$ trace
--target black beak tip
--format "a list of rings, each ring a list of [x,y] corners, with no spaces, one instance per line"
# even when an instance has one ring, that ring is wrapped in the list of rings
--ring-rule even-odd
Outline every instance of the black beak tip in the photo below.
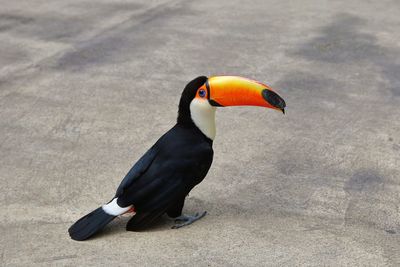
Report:
[[[286,104],[284,100],[276,93],[270,90],[266,89],[265,88],[262,92],[262,95],[265,100],[271,105],[276,108],[279,109],[285,114],[285,110]]]

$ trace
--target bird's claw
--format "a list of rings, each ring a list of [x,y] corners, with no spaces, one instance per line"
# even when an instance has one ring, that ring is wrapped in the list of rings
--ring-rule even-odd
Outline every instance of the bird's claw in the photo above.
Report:
[[[198,220],[204,217],[207,213],[205,210],[204,212],[200,214],[198,213],[192,216],[188,215],[182,215],[178,217],[175,218],[175,225],[170,228],[175,229],[176,229],[189,225]]]

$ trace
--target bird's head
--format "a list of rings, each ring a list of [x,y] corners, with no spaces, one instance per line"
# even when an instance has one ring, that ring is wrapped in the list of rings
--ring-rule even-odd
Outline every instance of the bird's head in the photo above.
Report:
[[[264,107],[280,111],[284,113],[286,105],[284,100],[272,89],[268,86],[262,83],[249,79],[237,76],[215,76],[208,78],[204,76],[200,76],[188,83],[182,94],[179,107],[178,123],[184,124],[193,123],[207,136],[212,139],[215,137],[215,111],[216,107],[236,106],[257,106]]]

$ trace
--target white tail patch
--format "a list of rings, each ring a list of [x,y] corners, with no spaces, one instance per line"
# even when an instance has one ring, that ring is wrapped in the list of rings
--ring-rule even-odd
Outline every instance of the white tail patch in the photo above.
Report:
[[[103,205],[102,208],[107,214],[115,216],[119,216],[119,215],[123,214],[128,211],[134,206],[132,205],[131,205],[127,207],[120,207],[117,202],[117,199],[119,198],[114,198],[112,201],[107,204]]]

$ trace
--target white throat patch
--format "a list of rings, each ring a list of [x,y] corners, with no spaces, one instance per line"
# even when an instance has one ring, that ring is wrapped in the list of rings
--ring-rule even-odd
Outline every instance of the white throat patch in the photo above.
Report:
[[[195,98],[190,102],[190,107],[191,117],[194,123],[202,132],[205,135],[212,140],[214,140],[216,133],[215,118],[215,114],[216,108],[209,104],[208,100],[204,99],[199,99]]]

